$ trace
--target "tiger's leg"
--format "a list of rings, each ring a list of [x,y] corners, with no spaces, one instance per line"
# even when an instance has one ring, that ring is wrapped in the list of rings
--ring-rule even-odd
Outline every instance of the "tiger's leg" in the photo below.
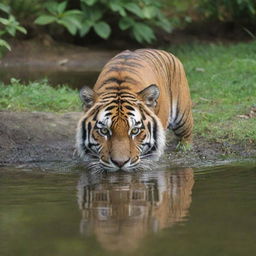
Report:
[[[170,127],[179,140],[178,144],[177,145],[177,149],[180,150],[185,151],[191,148],[192,144],[192,139],[193,121],[192,112],[191,108],[189,108],[182,113],[181,113],[177,114],[176,118],[170,123]]]

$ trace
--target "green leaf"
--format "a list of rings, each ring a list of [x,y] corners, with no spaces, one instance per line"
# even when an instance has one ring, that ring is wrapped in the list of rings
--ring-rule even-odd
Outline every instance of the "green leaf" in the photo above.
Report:
[[[64,16],[60,19],[62,20],[66,20],[65,21],[70,23],[74,25],[77,29],[79,29],[83,26],[81,26],[81,22],[80,19],[74,16]]]
[[[1,23],[6,26],[7,24],[8,26],[9,20],[4,18],[0,18],[0,23]]]
[[[156,25],[160,27],[164,30],[169,33],[171,32],[173,28],[171,22],[167,19],[163,17],[164,18],[161,18],[158,22],[157,20]]]
[[[63,14],[67,6],[67,1],[66,1],[59,3],[57,7],[57,10],[58,14]]]
[[[15,28],[22,33],[25,34],[27,34],[27,31],[24,27],[18,26]]]
[[[6,13],[10,13],[10,6],[8,6],[4,4],[0,3],[0,10],[1,10]]]
[[[57,20],[57,23],[64,26],[69,32],[71,35],[75,35],[77,31],[78,27],[77,29],[77,26],[67,20],[63,19],[59,20]]]
[[[127,3],[126,5],[125,3],[125,8],[131,12],[132,13],[136,15],[141,18],[143,18],[143,13],[141,9],[137,4],[133,3]]]
[[[138,23],[135,23],[132,29],[132,32],[136,40],[141,43],[144,42],[151,43],[154,39],[155,41],[155,36],[153,30],[148,26],[142,23],[136,22]]]
[[[46,2],[45,5],[45,7],[52,15],[57,16],[58,14],[58,5],[60,5],[56,2]]]
[[[103,21],[99,22],[95,24],[94,25],[93,27],[96,33],[101,37],[105,39],[106,39],[110,36],[111,30],[110,26],[105,22],[101,22]]]
[[[88,5],[89,6],[95,5],[94,4],[98,1],[96,0],[82,0],[80,1]]]
[[[142,11],[143,13],[144,18],[148,19],[152,19],[153,18],[157,15],[158,11],[158,9],[156,7],[152,6],[145,6]]]
[[[119,4],[121,3],[115,2],[110,1],[109,4],[110,9],[115,12],[118,12],[121,16],[125,17],[123,16],[126,16],[126,12],[124,8]]]
[[[80,36],[82,37],[86,35],[90,30],[92,26],[92,23],[90,21],[86,20],[84,20],[81,25],[82,25],[79,31]]]
[[[125,17],[120,19],[118,24],[120,29],[122,30],[126,30],[133,26],[134,24],[134,20],[128,17]]]
[[[46,25],[57,21],[57,18],[53,16],[49,15],[40,15],[34,22],[35,24],[42,25]]]
[[[103,11],[102,10],[98,8],[96,8],[89,10],[91,19],[91,20],[96,21],[100,20],[101,19],[103,15]]]
[[[69,11],[65,11],[63,15],[65,16],[66,15],[71,16],[82,17],[83,13],[82,11],[78,10],[67,10]]]
[[[9,50],[10,51],[11,51],[11,47],[5,40],[1,39],[0,40],[0,48],[3,47]]]
[[[12,26],[7,26],[6,29],[7,33],[12,36],[15,36],[16,32],[16,28]]]

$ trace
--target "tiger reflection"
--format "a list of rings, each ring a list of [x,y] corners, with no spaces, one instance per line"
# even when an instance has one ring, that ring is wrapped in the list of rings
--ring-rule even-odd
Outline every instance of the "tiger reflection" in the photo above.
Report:
[[[144,173],[137,173],[129,174],[115,173],[101,174],[97,176],[87,173],[83,173],[78,184],[78,201],[79,207],[82,212],[82,218],[80,226],[80,232],[84,234],[90,235],[94,234],[104,248],[113,251],[132,250],[137,248],[140,240],[149,232],[157,232],[164,228],[170,227],[175,224],[186,220],[191,202],[191,197],[194,180],[192,169],[188,168],[172,171],[155,171]]]

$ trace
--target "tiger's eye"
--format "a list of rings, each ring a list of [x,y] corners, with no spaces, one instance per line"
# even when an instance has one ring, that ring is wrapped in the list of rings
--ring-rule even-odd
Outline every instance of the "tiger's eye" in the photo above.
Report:
[[[139,128],[132,128],[131,130],[131,134],[134,135],[138,134],[140,130]]]
[[[100,131],[102,135],[107,135],[109,132],[110,131],[106,128],[101,128]]]

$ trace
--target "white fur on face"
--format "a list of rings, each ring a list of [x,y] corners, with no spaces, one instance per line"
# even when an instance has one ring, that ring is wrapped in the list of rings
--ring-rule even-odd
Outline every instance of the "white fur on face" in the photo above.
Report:
[[[127,116],[128,120],[129,128],[129,133],[133,127],[139,128],[143,127],[143,121],[144,123],[145,129],[148,129],[147,124],[149,121],[151,124],[151,130],[147,132],[147,135],[142,143],[150,145],[146,148],[142,146],[140,147],[141,155],[145,154],[146,157],[148,152],[155,146],[156,146],[154,150],[150,155],[150,159],[158,159],[162,154],[164,150],[165,144],[165,133],[161,122],[157,116],[148,108],[146,112],[151,112],[150,116],[147,117],[148,120],[142,121],[142,115],[139,109],[133,106],[133,110],[129,110],[132,114]],[[90,119],[92,117],[88,114],[81,118],[78,124],[76,138],[76,145],[77,151],[80,156],[86,160],[91,158],[85,152],[85,148],[88,148],[89,142],[88,144],[89,138],[91,143],[98,143],[86,131],[86,138],[84,138],[82,128],[87,125],[83,125],[83,123],[86,118]],[[105,115],[110,112],[105,110],[108,108],[104,108],[99,111],[97,118],[97,127],[101,128],[105,127],[109,129],[111,134],[112,119],[111,115]],[[97,152],[96,149],[101,147],[99,146],[94,146],[95,148],[94,153]],[[115,167],[113,166],[109,166],[110,169]],[[99,157],[99,153],[97,153]],[[129,134],[126,135],[129,136]],[[126,164],[129,165],[129,163]],[[129,166],[126,167],[129,168]]]

